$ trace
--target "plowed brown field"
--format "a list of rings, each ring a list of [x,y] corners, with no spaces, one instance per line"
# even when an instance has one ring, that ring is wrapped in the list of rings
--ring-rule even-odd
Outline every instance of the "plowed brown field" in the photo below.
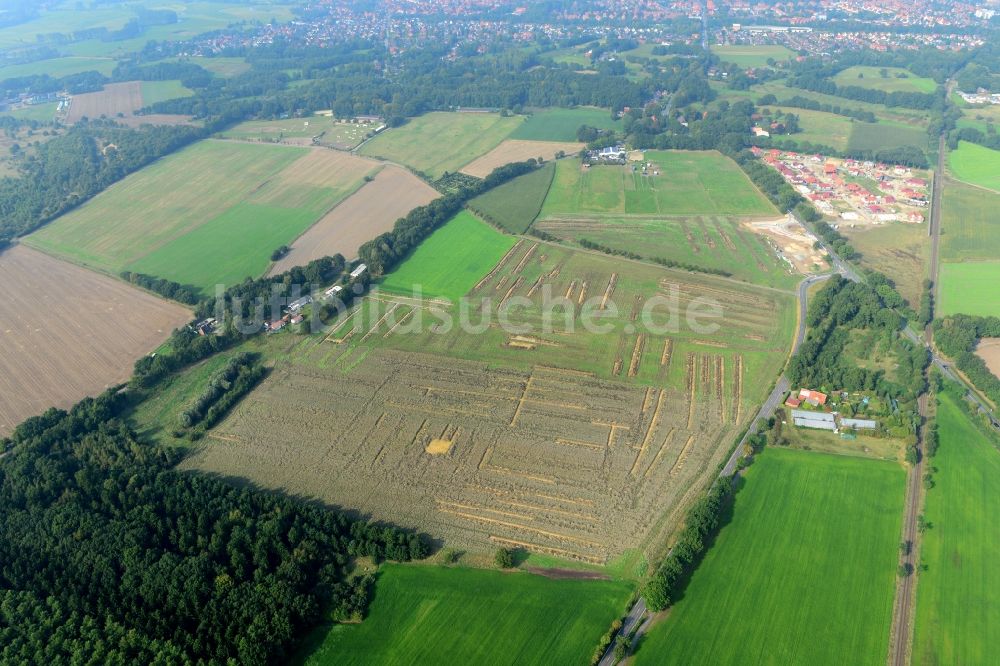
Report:
[[[461,169],[462,173],[482,178],[488,175],[496,168],[511,163],[541,157],[547,160],[553,159],[558,151],[562,151],[568,155],[576,155],[585,145],[581,143],[557,142],[522,140],[506,140],[488,153],[468,164]]]
[[[23,246],[16,246],[0,254],[0,435],[8,434],[18,423],[53,406],[65,408],[129,377],[135,359],[151,350],[168,337],[170,332],[190,319],[190,311],[118,281],[61,261]]]
[[[291,251],[283,258],[272,266],[270,274],[280,273],[318,258],[339,253],[350,259],[355,258],[359,247],[365,242],[393,228],[395,221],[416,207],[423,205],[440,196],[438,192],[402,168],[389,164],[377,174],[374,179],[333,209],[294,242]]]

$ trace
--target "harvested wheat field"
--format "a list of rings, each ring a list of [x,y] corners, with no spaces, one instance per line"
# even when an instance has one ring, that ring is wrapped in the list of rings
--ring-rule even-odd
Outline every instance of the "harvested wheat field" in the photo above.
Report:
[[[118,281],[56,259],[23,246],[15,246],[0,255],[0,421],[0,435],[7,434],[21,421],[54,405],[64,408],[130,377],[134,359],[151,350],[167,338],[171,331],[189,320],[190,311]]]
[[[428,203],[439,196],[438,192],[402,168],[389,164],[375,175],[374,179],[330,211],[292,244],[290,252],[271,267],[270,274],[278,274],[298,265],[303,265],[314,259],[339,253],[350,259],[356,257],[358,248],[365,242],[392,229],[396,220],[414,208]],[[332,155],[342,155],[331,151],[326,151]]]
[[[106,84],[103,90],[73,96],[66,118],[67,123],[75,123],[86,117],[92,119],[97,119],[104,115],[112,119],[120,113],[129,116],[143,107],[142,84],[138,81]]]
[[[494,263],[471,289],[474,329],[454,324],[459,305],[377,290],[317,336],[290,340],[272,337],[274,370],[207,438],[185,465],[309,497],[442,537],[450,547],[489,553],[500,545],[596,564],[606,563],[635,548],[654,555],[691,501],[710,480],[757,406],[769,380],[783,365],[794,320],[793,295],[725,280],[625,262],[524,239]],[[726,326],[658,328],[669,317],[666,306],[646,317],[646,303],[672,299],[682,311],[700,298],[717,301]],[[559,324],[546,327],[542,305],[550,298],[560,299]],[[600,309],[603,330],[582,325],[591,309]],[[517,332],[498,325],[502,303],[517,303],[504,314]]]
[[[152,114],[143,116],[135,116],[135,112],[157,101],[175,96],[183,96],[191,92],[179,86],[173,86],[171,82],[151,82],[131,81],[127,82],[106,84],[102,90],[73,96],[65,118],[66,123],[76,123],[85,117],[94,120],[103,116],[132,127],[137,127],[142,124],[193,124],[191,115]]]
[[[593,563],[604,563],[676,523],[683,508],[723,457],[738,425],[725,420],[718,403],[700,390],[653,389],[604,380],[587,373],[538,365],[526,371],[438,356],[315,342],[277,365],[271,376],[235,409],[183,466],[248,479],[262,485],[356,509],[363,514],[441,536],[455,546],[487,551],[502,545]],[[717,372],[711,356],[691,358],[692,388],[697,374]]]
[[[584,143],[520,140],[506,140],[488,153],[476,159],[461,169],[462,173],[482,178],[488,175],[495,169],[510,163],[541,157],[547,160],[554,159],[557,152],[561,151],[568,155],[575,155],[584,147]]]

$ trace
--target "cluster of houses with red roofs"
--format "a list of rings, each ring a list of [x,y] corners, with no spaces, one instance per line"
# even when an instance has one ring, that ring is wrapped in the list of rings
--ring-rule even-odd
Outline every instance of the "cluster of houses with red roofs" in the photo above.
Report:
[[[785,400],[785,405],[791,408],[792,421],[795,426],[836,432],[845,431],[873,431],[878,429],[878,422],[872,419],[856,418],[850,418],[842,415],[835,411],[828,411],[827,403],[830,396],[819,391],[804,388],[799,390],[797,396],[794,392]],[[803,405],[809,405],[814,409],[802,409]]]
[[[929,180],[904,166],[849,159],[827,158],[819,154],[807,155],[775,149],[765,150],[754,146],[752,151],[781,174],[783,178],[825,215],[839,218],[844,221],[877,224],[892,222],[921,223],[926,219],[922,209],[929,205]]]

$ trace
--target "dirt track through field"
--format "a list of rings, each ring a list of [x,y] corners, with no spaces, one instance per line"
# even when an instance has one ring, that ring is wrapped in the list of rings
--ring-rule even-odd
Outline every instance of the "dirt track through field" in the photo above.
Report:
[[[270,274],[274,275],[321,257],[340,253],[349,259],[355,258],[359,247],[364,243],[393,228],[396,220],[404,216],[412,209],[428,203],[439,196],[436,191],[402,168],[389,164],[375,175],[374,179],[334,208],[295,241],[290,252],[271,267]]]
[[[153,349],[170,335],[170,331],[191,319],[189,311],[124,283],[58,260],[23,246],[16,246],[0,254],[0,435],[8,434],[19,422],[52,406],[67,408],[86,396],[95,394],[130,377],[134,360]]]

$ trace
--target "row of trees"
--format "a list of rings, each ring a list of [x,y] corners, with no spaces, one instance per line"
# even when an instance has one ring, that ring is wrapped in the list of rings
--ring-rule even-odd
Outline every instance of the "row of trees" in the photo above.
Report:
[[[917,92],[897,91],[887,92],[881,89],[858,86],[840,86],[830,79],[804,74],[789,78],[788,85],[810,91],[868,103],[884,105],[888,107],[903,107],[924,110],[933,108],[939,99],[937,95]]]
[[[622,256],[637,260],[646,260],[670,268],[675,268],[683,270],[730,277],[731,273],[722,269],[706,267],[661,257],[647,257],[634,252],[612,248],[582,237],[578,242],[582,247],[615,256]],[[551,236],[546,240],[553,240]]]
[[[179,422],[182,428],[190,428],[200,424],[203,428],[208,428],[218,422],[221,418],[241,397],[245,395],[264,377],[265,369],[259,362],[259,356],[249,352],[241,352],[229,360],[226,365],[213,375],[205,389],[179,416]]]
[[[953,360],[955,364],[979,390],[983,391],[992,402],[1000,404],[1000,380],[991,372],[982,358],[974,353],[980,339],[1000,336],[1000,317],[981,317],[959,314],[934,321],[934,342],[942,352]]]
[[[863,122],[876,123],[878,119],[873,112],[847,107],[843,107],[837,104],[821,103],[816,100],[797,95],[779,101],[774,94],[766,94],[757,101],[758,106],[770,106],[791,107],[824,112],[851,118]]]
[[[328,284],[344,277],[345,263],[341,255],[314,260],[304,267],[296,267],[276,276],[249,279],[228,289],[219,297],[202,301],[196,309],[196,318],[202,318],[214,315],[225,325],[217,334],[200,335],[187,326],[175,330],[166,343],[165,351],[140,358],[134,365],[130,388],[137,390],[150,389],[171,373],[226,349],[241,339],[243,334],[238,331],[235,320],[253,316],[259,304],[264,309],[271,303],[282,303],[301,294],[301,289],[313,285]],[[351,297],[350,291],[345,289],[347,300]]]
[[[196,305],[199,301],[199,291],[196,287],[184,285],[167,279],[130,271],[126,271],[119,274],[124,280],[141,288],[151,291],[171,300],[190,305]]]
[[[655,612],[664,610],[670,606],[686,576],[695,568],[707,549],[707,541],[719,526],[722,513],[731,496],[732,484],[730,477],[723,477],[711,487],[709,491],[692,506],[685,518],[685,526],[671,550],[652,577],[643,587],[642,595],[648,607]]]
[[[348,581],[343,572],[350,558],[360,556],[405,560],[424,557],[429,549],[421,537],[389,527],[351,519],[343,514],[270,493],[229,484],[213,477],[175,471],[178,454],[140,442],[121,417],[130,395],[112,390],[97,398],[84,400],[68,412],[53,409],[20,425],[5,445],[11,450],[0,462],[0,621],[0,660],[11,663],[147,663],[264,664],[288,662],[298,640],[328,612],[347,617],[358,614],[367,599],[364,581]]]

